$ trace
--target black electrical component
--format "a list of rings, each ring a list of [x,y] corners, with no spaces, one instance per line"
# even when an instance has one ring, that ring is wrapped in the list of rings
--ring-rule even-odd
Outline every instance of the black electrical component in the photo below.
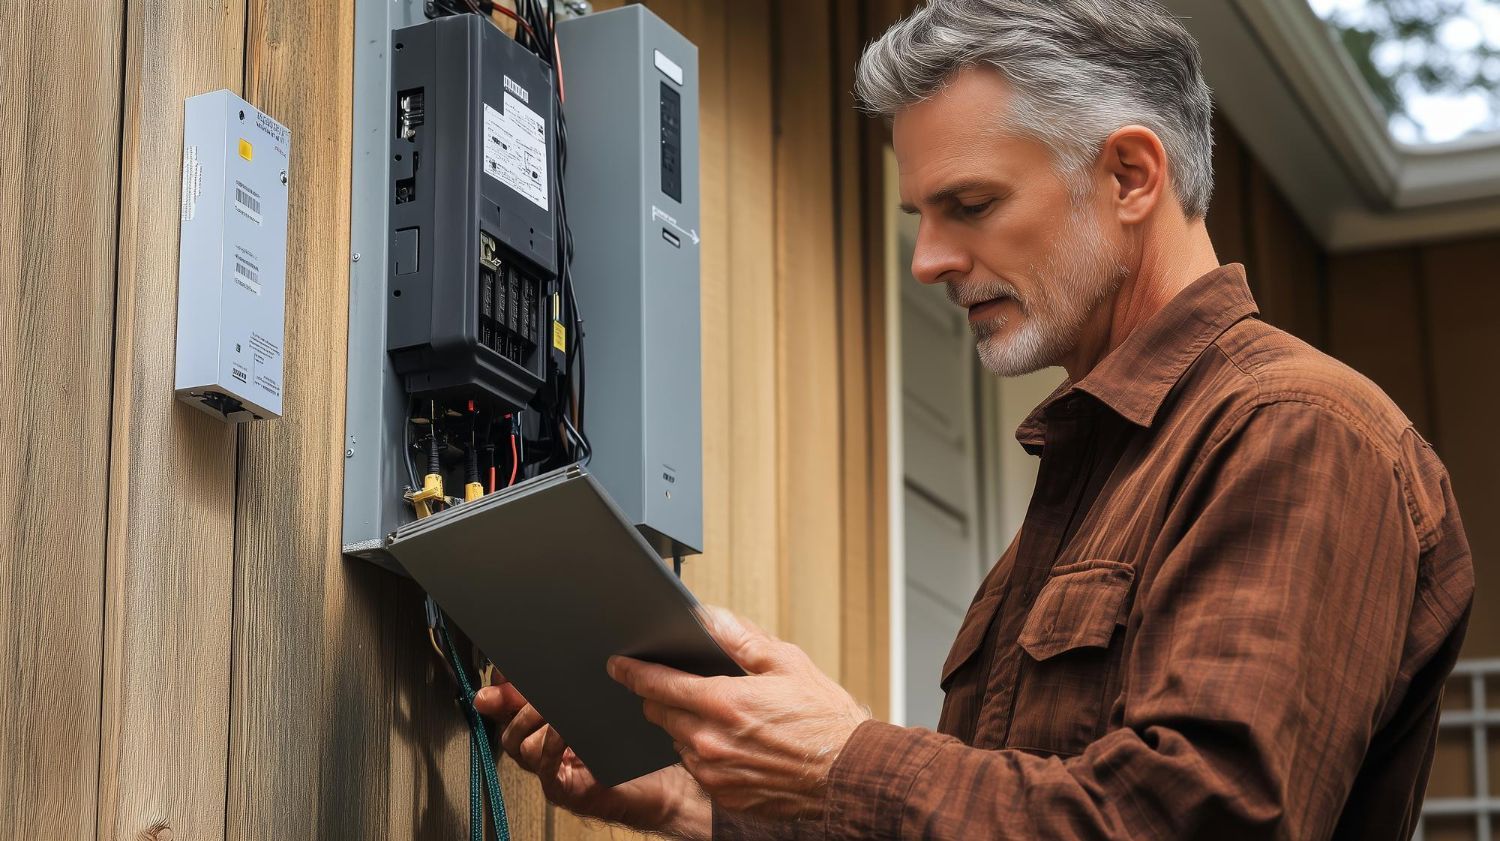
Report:
[[[478,15],[461,14],[437,18],[393,33],[390,210],[393,255],[389,274],[388,349],[411,397],[446,402],[475,401],[486,410],[509,412],[526,408],[549,377],[549,349],[553,342],[551,303],[558,288],[556,137],[553,74],[551,66]]]

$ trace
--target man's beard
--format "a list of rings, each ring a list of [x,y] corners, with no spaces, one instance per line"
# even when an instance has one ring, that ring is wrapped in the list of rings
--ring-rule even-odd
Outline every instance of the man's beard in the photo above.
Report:
[[[1000,376],[1020,376],[1054,365],[1076,346],[1085,323],[1098,305],[1117,290],[1127,271],[1086,211],[1082,207],[1071,212],[1067,223],[1040,264],[1030,266],[1031,294],[1023,298],[1016,288],[1003,280],[964,284],[960,293],[952,283],[946,289],[950,301],[960,308],[1003,296],[1013,298],[1026,317],[1004,337],[1010,319],[1003,316],[971,323],[980,361],[987,369]]]

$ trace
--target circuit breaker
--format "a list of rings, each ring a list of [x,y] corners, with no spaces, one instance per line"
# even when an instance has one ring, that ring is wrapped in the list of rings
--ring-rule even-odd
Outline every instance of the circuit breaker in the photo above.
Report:
[[[393,363],[413,398],[475,400],[491,408],[516,412],[526,407],[547,378],[549,348],[553,348],[557,276],[554,95],[551,68],[484,18],[468,14],[443,17],[393,32],[391,150],[388,191],[390,247],[387,343]]]
[[[589,434],[595,446],[590,471],[663,557],[693,554],[702,548],[702,451],[700,342],[697,47],[640,4],[558,23],[558,38],[566,65],[569,166],[566,173],[570,222],[576,247],[572,271],[586,336]]]
[[[194,407],[230,422],[277,417],[281,415],[290,131],[230,91],[222,90],[187,98],[185,109],[179,257],[175,385],[177,396]]]

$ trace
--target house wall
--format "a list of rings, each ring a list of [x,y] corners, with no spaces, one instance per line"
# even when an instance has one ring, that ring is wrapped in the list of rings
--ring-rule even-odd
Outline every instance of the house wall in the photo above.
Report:
[[[78,13],[59,4],[5,4],[0,19],[0,263],[0,380],[10,388],[0,411],[0,471],[12,516],[0,524],[0,698],[7,773],[0,774],[0,821],[19,837],[253,839],[273,837],[450,838],[463,833],[467,812],[467,737],[446,675],[425,644],[419,591],[409,582],[338,554],[348,269],[353,6],[283,0],[138,1]],[[686,580],[707,601],[728,605],[804,647],[879,715],[887,705],[884,311],[879,127],[854,114],[848,92],[858,47],[908,8],[907,0],[652,0],[649,5],[701,46],[705,555],[688,561]],[[1484,599],[1500,545],[1496,453],[1483,439],[1496,351],[1484,332],[1500,292],[1484,271],[1500,254],[1500,239],[1330,257],[1322,253],[1227,126],[1222,128],[1212,229],[1223,259],[1245,261],[1267,318],[1344,357],[1386,387],[1445,455],[1470,526]],[[288,271],[286,417],[237,429],[220,424],[171,399],[182,98],[221,87],[236,90],[289,125],[295,135]],[[544,805],[534,785],[505,768],[514,837],[563,839],[630,835],[583,824]],[[1466,654],[1500,652],[1500,620],[1477,612]]]
[[[420,593],[409,581],[339,555],[348,271],[353,4],[252,0],[132,0],[80,13],[61,4],[7,4],[0,14],[0,292],[0,377],[9,395],[0,408],[0,470],[11,515],[0,526],[0,668],[1,822],[17,837],[128,839],[459,838],[467,825],[468,739],[448,677],[425,642]],[[706,554],[688,561],[686,579],[704,600],[727,605],[802,646],[880,714],[886,710],[885,502],[882,343],[879,224],[863,214],[871,128],[847,106],[853,55],[880,3],[663,0],[649,5],[700,45],[702,80],[702,281]],[[238,92],[288,125],[294,135],[288,265],[285,418],[234,428],[177,403],[172,396],[182,98],[221,87]],[[536,787],[507,765],[504,778],[515,838],[567,839],[611,835],[546,807]]]

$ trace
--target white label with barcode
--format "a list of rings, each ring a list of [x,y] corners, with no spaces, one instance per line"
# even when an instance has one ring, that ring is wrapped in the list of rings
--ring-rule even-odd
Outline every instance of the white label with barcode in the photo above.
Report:
[[[234,196],[235,207],[245,216],[258,224],[262,224],[261,203],[259,197],[249,188],[241,182],[236,181]]]
[[[258,279],[258,271],[240,259],[236,258],[235,263],[235,280],[239,285],[257,295],[261,295],[262,287]]]

